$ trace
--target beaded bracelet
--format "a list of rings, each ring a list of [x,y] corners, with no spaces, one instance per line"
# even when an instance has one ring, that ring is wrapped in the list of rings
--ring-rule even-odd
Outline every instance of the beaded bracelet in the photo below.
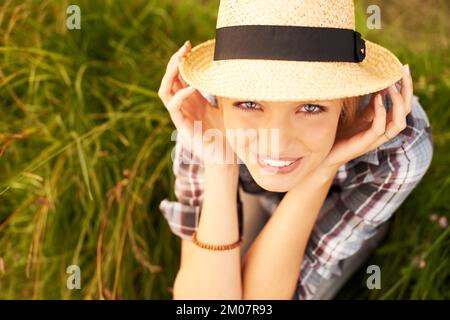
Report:
[[[196,237],[197,233],[195,230],[194,233],[192,235],[192,239],[193,243],[202,248],[212,250],[229,250],[235,248],[241,244],[243,240],[241,237],[238,241],[235,242],[235,243],[224,245],[213,245],[200,242]]]

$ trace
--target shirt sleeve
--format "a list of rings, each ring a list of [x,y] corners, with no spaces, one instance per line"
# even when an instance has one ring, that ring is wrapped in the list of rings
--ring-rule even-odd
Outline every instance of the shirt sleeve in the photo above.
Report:
[[[188,149],[177,139],[173,155],[173,172],[175,176],[175,181],[174,190],[175,196],[178,201],[170,201],[166,198],[161,201],[159,208],[162,214],[167,221],[172,232],[181,238],[187,240],[191,240],[192,233],[197,229],[200,215],[203,196],[204,186],[203,172],[204,166],[200,159],[192,155]]]
[[[175,182],[174,191],[177,201],[170,201],[166,198],[161,201],[159,208],[162,214],[167,221],[172,232],[183,240],[192,240],[192,234],[198,227],[203,200],[204,186],[204,165],[201,159],[194,155],[177,139],[173,156],[173,172],[175,176]],[[239,192],[237,192],[237,197],[236,201],[240,236],[242,237],[243,233],[243,207]]]
[[[420,130],[410,126],[400,138],[404,141],[397,149],[388,149],[378,153],[379,165],[368,163],[358,163],[340,187],[340,192],[332,193],[325,201],[311,235],[302,263],[299,281],[295,295],[297,299],[307,299],[313,295],[321,279],[342,275],[339,262],[357,253],[364,241],[374,235],[381,224],[389,219],[410,194],[422,179],[429,167],[432,159],[433,151],[431,128],[427,127]]]

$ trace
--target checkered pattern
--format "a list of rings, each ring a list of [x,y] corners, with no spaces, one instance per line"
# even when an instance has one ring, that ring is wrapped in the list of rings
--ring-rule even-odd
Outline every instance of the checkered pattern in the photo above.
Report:
[[[390,218],[421,180],[430,165],[433,153],[432,135],[428,117],[417,99],[414,95],[412,112],[407,116],[407,127],[393,139],[374,150],[350,161],[339,169],[312,231],[299,272],[298,285],[292,299],[308,299],[312,297],[321,280],[341,275],[341,261],[357,254],[364,240],[373,236],[381,224]],[[200,161],[192,165],[182,159],[189,159],[190,153],[177,141],[173,169],[176,178],[175,183],[175,195],[178,201],[163,200],[160,204],[160,210],[168,222],[173,233],[183,239],[190,240],[193,232],[198,226],[203,194],[203,166]],[[285,193],[275,193],[264,190],[255,183],[244,164],[241,163],[239,183],[246,192],[257,193],[261,197],[265,197],[278,204]],[[243,233],[243,219],[242,204],[238,195],[237,200],[239,219],[239,233]]]

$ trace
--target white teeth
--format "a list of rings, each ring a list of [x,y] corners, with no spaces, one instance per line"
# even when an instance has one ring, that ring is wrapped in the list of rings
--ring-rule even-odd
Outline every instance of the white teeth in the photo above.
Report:
[[[275,160],[265,159],[261,159],[262,162],[268,165],[276,167],[282,167],[287,166],[293,163],[295,161],[283,161]]]

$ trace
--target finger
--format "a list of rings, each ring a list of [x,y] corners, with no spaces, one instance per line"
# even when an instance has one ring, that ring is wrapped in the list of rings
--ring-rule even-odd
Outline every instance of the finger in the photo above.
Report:
[[[393,101],[392,110],[392,119],[387,125],[386,130],[389,131],[389,135],[392,139],[395,136],[405,128],[406,128],[406,113],[403,98],[394,85],[389,87],[389,93]]]
[[[362,119],[367,122],[372,122],[375,115],[375,103],[377,95],[378,94],[382,93],[382,91],[378,91],[373,93],[372,94],[369,104],[366,106],[361,114]]]
[[[189,96],[197,90],[193,87],[188,87],[178,91],[168,105],[167,109],[168,109],[172,121],[180,134],[185,136],[188,142],[192,137],[195,141],[195,137],[193,137],[194,128],[195,124],[192,119],[183,112],[182,107],[184,103]]]
[[[190,98],[193,104],[193,105],[200,106],[204,105],[208,102],[198,90],[196,90]],[[190,86],[189,84],[184,85],[180,82],[178,77],[176,77],[173,84],[173,94],[182,89],[186,88]],[[191,114],[195,114],[200,110],[197,108],[191,108],[184,111],[190,113],[191,111]]]
[[[391,86],[389,89],[389,93],[392,98],[394,102],[391,109],[389,113],[392,118],[390,121],[388,116],[387,119],[388,122],[386,126],[385,132],[380,137],[371,147],[372,150],[392,139],[400,133],[406,126],[406,117],[405,112],[400,105],[395,102],[399,102],[395,97],[395,92],[391,92],[396,89]],[[401,96],[400,100],[403,98]]]
[[[373,134],[376,138],[372,142],[368,148],[369,151],[373,150],[379,146],[386,142],[385,136],[386,128],[386,124],[389,120],[389,116],[391,116],[392,109],[391,107],[391,112],[388,113],[384,104],[385,98],[387,94],[387,90],[383,90],[376,98],[376,107],[377,114],[375,118],[377,122],[372,126]]]
[[[167,66],[166,70],[168,70],[172,68],[174,64],[177,64],[177,60],[185,54],[191,49],[191,44],[189,40],[187,40],[179,49],[176,53],[172,55]]]
[[[180,67],[181,61],[179,61],[178,64],[178,71],[175,77],[174,82],[173,89],[174,93],[183,88],[185,88],[189,86],[183,79],[180,72]]]
[[[178,79],[180,83],[183,88],[187,87],[188,85],[184,80],[182,77],[180,72],[178,72]]]
[[[167,105],[167,108],[172,117],[173,120],[180,121],[182,117],[181,107],[182,107],[184,101],[192,94],[197,90],[193,87],[188,87],[180,90],[175,94],[171,100]]]
[[[166,73],[163,78],[161,84],[160,92],[159,92],[162,97],[163,101],[165,100],[166,102],[170,101],[175,93],[179,90],[188,86],[189,85],[184,85],[178,80],[180,79],[179,72],[179,59],[178,62],[172,65],[170,69]]]
[[[180,73],[179,64],[180,66],[181,61],[179,61],[177,65],[177,71],[173,79],[171,90],[172,96],[178,91],[189,86],[183,79]]]
[[[178,68],[177,65],[173,65],[172,68],[167,71],[163,77],[160,87],[158,91],[158,94],[165,104],[169,103],[169,102],[172,98],[175,92],[173,90],[173,85]]]
[[[168,67],[164,76],[162,80],[160,89],[158,92],[162,100],[166,103],[171,100],[174,94],[181,88],[187,87],[187,83],[184,87],[183,83],[180,85],[175,84],[175,88],[174,85],[175,81],[179,78],[179,65],[180,61],[179,59],[187,54],[191,47],[190,41],[187,41],[179,51],[171,58],[171,62],[169,62]]]
[[[402,95],[405,105],[405,109],[406,115],[410,113],[412,109],[413,85],[412,77],[411,77],[409,65],[405,65],[403,68],[402,89],[401,95]]]
[[[352,158],[355,158],[365,153],[369,150],[376,147],[375,145],[380,138],[383,134],[385,129],[386,119],[386,111],[381,98],[381,93],[377,93],[375,97],[375,101],[374,105],[375,111],[374,119],[370,128],[353,136],[347,140],[337,143],[346,146],[342,148],[337,147],[335,153],[338,158],[346,158],[349,154],[349,150],[353,151]]]
[[[382,98],[382,94],[380,93],[381,94],[377,94],[375,101],[375,116],[372,125],[370,129],[370,133],[369,135],[372,139],[369,143],[369,145],[378,140],[383,133],[385,132],[386,124],[386,111]]]
[[[178,74],[175,78],[173,82],[172,89],[172,93],[174,94],[180,90],[187,87],[187,85],[185,86],[180,82],[179,77],[179,72]]]

